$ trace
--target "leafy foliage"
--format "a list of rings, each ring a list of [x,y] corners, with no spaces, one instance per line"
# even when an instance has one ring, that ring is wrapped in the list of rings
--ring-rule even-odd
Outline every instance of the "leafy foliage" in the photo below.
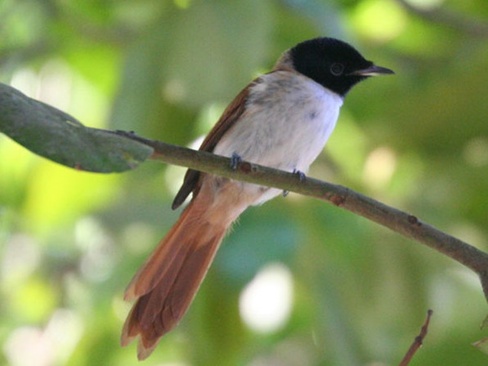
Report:
[[[486,250],[487,232],[485,194],[488,177],[488,139],[486,91],[488,62],[485,33],[471,30],[488,16],[488,3],[484,0],[464,2],[425,2],[426,7],[409,9],[400,1],[374,0],[346,1],[245,1],[154,0],[124,1],[4,1],[0,3],[0,79],[30,96],[66,112],[92,128],[135,130],[139,135],[185,145],[208,131],[226,104],[255,74],[268,70],[282,51],[304,39],[321,35],[340,37],[352,43],[370,59],[395,70],[397,77],[366,81],[347,97],[338,126],[325,151],[308,175],[346,185],[411,213]],[[486,314],[486,304],[476,278],[469,271],[439,255],[336,208],[291,195],[247,211],[226,240],[187,317],[175,331],[167,336],[146,365],[176,362],[198,365],[252,364],[313,365],[398,364],[417,333],[428,308],[435,310],[428,334],[412,365],[486,365],[487,357],[470,344],[487,336],[478,326]],[[125,175],[101,175],[71,170],[38,158],[0,134],[0,315],[1,363],[51,365],[134,364],[135,348],[120,349],[117,339],[129,306],[122,301],[123,289],[146,256],[178,216],[168,208],[185,170],[151,163]],[[292,309],[275,328],[259,329],[242,319],[245,289],[253,289],[256,273],[271,273],[277,261],[291,274]]]

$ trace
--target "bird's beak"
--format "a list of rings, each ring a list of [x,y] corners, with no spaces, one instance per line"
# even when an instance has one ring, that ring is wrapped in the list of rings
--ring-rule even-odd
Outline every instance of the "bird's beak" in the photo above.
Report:
[[[390,69],[384,67],[373,65],[370,66],[364,69],[355,71],[350,74],[351,75],[364,76],[373,76],[382,75],[395,74],[393,73],[395,72]]]

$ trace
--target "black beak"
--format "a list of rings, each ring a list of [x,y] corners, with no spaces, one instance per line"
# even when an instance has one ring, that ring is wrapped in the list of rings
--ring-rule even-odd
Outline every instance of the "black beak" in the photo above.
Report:
[[[373,76],[384,75],[395,74],[393,70],[384,67],[373,65],[372,65],[368,67],[367,68],[355,71],[350,74],[351,75],[364,76]]]

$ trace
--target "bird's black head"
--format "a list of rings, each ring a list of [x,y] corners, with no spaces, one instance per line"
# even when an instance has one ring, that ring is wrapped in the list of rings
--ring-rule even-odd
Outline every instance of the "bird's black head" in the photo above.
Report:
[[[310,40],[300,43],[294,47],[289,51],[293,65],[295,70],[308,77],[332,91],[344,97],[354,85],[370,76],[385,74],[394,74],[392,70],[374,65],[371,61],[366,60],[358,51],[348,44],[336,39],[323,37]]]

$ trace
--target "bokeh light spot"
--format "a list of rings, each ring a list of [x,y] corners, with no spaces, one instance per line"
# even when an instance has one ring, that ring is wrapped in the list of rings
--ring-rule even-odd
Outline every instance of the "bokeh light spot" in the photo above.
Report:
[[[273,263],[267,266],[259,272],[256,276],[245,288],[240,295],[239,304],[240,314],[242,319],[248,327],[257,332],[266,333],[275,331],[284,326],[290,315],[292,307],[293,293],[292,275],[288,268],[282,264]]]

